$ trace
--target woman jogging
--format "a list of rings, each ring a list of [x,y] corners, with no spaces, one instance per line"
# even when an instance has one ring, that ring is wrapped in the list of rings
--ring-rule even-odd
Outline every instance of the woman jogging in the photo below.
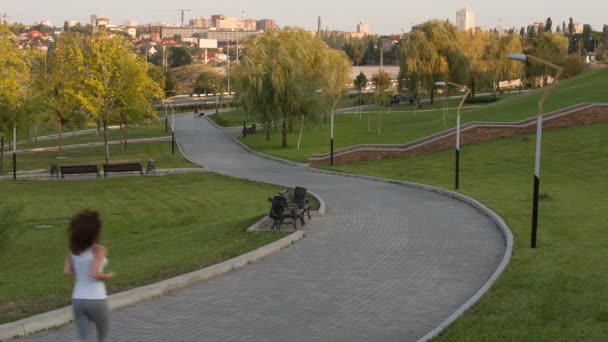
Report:
[[[107,295],[104,281],[112,279],[113,273],[104,273],[104,269],[107,264],[107,249],[98,244],[102,225],[98,212],[86,209],[73,217],[68,228],[69,244],[70,251],[66,256],[64,266],[64,274],[75,276],[75,284],[72,295],[74,317],[77,333],[77,341],[87,341],[91,333],[91,322],[96,326],[98,341],[103,342],[109,341],[109,321]]]

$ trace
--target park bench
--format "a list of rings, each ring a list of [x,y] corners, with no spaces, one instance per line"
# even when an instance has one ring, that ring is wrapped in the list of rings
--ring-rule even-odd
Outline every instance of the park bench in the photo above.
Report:
[[[64,179],[66,174],[96,174],[98,179],[100,176],[99,170],[97,166],[98,165],[63,165],[59,167],[61,175],[61,178]]]
[[[308,218],[311,219],[310,212],[310,204],[306,198],[307,189],[300,187],[296,187],[293,192],[293,194],[288,190],[283,190],[268,200],[272,203],[269,215],[274,221],[271,229],[276,228],[280,230],[281,224],[293,224],[295,229],[297,229],[297,221],[300,220],[301,224],[305,225],[304,215],[308,215]]]
[[[55,177],[59,179],[60,173],[59,168],[57,164],[51,164],[50,169],[50,178],[53,179],[51,178]]]
[[[103,164],[104,177],[107,177],[108,173],[127,172],[139,172],[143,177],[143,170],[142,165],[138,162],[132,162],[130,163],[119,163],[107,164]]]
[[[243,137],[246,137],[248,135],[255,135],[256,133],[256,127],[257,127],[255,123],[250,126],[252,127],[248,127],[244,125],[243,128],[242,133]]]
[[[155,162],[153,159],[149,159],[147,162],[146,171],[146,175],[150,175],[149,174],[151,171],[155,176],[156,174],[156,169]]]
[[[270,230],[275,229],[280,230],[282,224],[293,224],[294,230],[297,230],[297,221],[298,217],[295,209],[288,207],[286,198],[281,195],[282,194],[277,194],[267,200],[271,203],[271,208],[269,213],[269,217],[273,220],[273,224]]]

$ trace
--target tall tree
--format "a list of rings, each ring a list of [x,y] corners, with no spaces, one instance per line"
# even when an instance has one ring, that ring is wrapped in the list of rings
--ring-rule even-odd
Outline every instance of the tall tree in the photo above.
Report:
[[[149,76],[147,61],[142,57],[134,54],[130,54],[122,57],[118,62],[117,71],[118,76],[114,84],[118,91],[115,103],[115,108],[117,116],[122,132],[121,139],[123,151],[126,150],[129,134],[129,125],[136,124],[143,122],[147,119],[155,118],[157,114],[156,110],[152,107],[151,103],[160,99],[164,96],[159,83]]]
[[[83,86],[85,77],[84,60],[84,36],[78,33],[72,32],[65,32],[60,37],[55,48],[50,55],[48,83],[48,105],[53,114],[56,123],[58,127],[58,137],[59,153],[62,154],[63,136],[63,128],[81,107],[77,97]]]
[[[343,91],[349,82],[350,64],[345,54],[341,51],[331,49],[318,37],[313,36],[303,30],[288,28],[266,32],[253,38],[248,42],[240,64],[235,72],[239,97],[247,112],[262,114],[262,120],[267,126],[267,139],[270,133],[270,125],[273,120],[282,120],[282,146],[287,147],[287,126],[289,121],[297,117],[306,117],[314,120],[315,109],[319,107],[313,92],[318,89],[324,90],[321,97],[328,98]]]
[[[568,34],[569,36],[573,36],[575,32],[575,25],[572,17],[569,18],[568,29]]]
[[[108,125],[113,122],[119,123],[126,117],[133,118],[134,113],[133,108],[145,111],[150,94],[155,94],[156,90],[149,77],[143,60],[138,60],[132,50],[131,44],[122,36],[110,36],[104,29],[97,34],[87,37],[85,46],[83,67],[87,76],[83,82],[83,86],[77,94],[77,98],[87,112],[97,121],[103,124],[105,152],[105,161],[109,164]]]
[[[545,31],[550,32],[552,32],[552,25],[553,25],[552,21],[550,17],[549,16],[546,20],[545,25]]]
[[[6,139],[10,141],[13,128],[22,117],[20,114],[19,107],[22,103],[29,77],[29,67],[26,61],[25,51],[18,49],[13,39],[13,34],[7,25],[0,25],[0,66],[0,174],[3,170],[3,156]]]

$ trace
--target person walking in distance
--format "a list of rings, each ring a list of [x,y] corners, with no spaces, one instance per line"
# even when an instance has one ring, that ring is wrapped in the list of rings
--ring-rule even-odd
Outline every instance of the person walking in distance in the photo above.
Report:
[[[66,256],[64,264],[64,274],[75,276],[75,284],[72,295],[72,302],[77,335],[77,341],[88,341],[91,334],[91,322],[96,326],[98,341],[103,342],[109,341],[109,313],[106,289],[104,282],[113,278],[114,274],[103,272],[107,262],[107,249],[98,244],[102,226],[99,213],[88,209],[84,209],[72,218],[68,228],[69,244],[69,252]]]

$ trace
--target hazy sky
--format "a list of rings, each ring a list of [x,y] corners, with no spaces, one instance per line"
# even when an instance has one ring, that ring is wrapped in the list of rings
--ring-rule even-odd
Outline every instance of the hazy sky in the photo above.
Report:
[[[228,16],[239,17],[244,9],[246,18],[259,19],[269,18],[275,19],[280,26],[297,26],[316,31],[318,15],[322,17],[322,28],[355,31],[358,21],[364,21],[369,24],[370,32],[379,34],[398,33],[402,30],[408,31],[411,26],[429,19],[448,19],[455,23],[455,14],[457,10],[467,5],[475,12],[475,24],[484,28],[522,26],[551,17],[555,26],[572,16],[576,22],[591,24],[595,30],[601,30],[604,24],[608,24],[608,2],[604,0],[570,1],[562,0],[519,0],[501,1],[479,0],[460,1],[438,0],[407,1],[401,0],[368,1],[358,0],[306,0],[298,1],[258,0],[252,1],[240,0],[218,1],[188,0],[174,0],[168,1],[149,0],[2,0],[0,4],[0,13],[7,13],[8,22],[20,22],[28,24],[45,19],[51,20],[54,25],[61,26],[63,22],[70,19],[88,23],[91,14],[106,14],[114,24],[122,24],[129,20],[145,23],[161,21],[177,23],[181,20],[177,10],[161,11],[165,9],[190,9],[185,15],[186,20],[197,17],[208,17],[213,14],[223,13]]]

